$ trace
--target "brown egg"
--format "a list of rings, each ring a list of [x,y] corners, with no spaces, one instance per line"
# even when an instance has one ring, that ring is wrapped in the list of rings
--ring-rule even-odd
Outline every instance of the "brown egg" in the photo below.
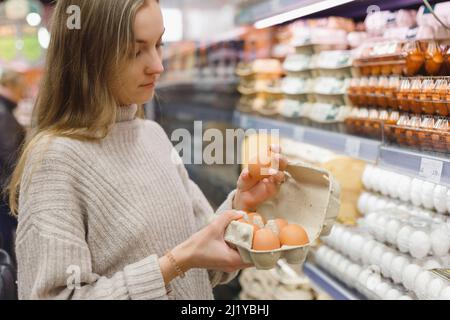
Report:
[[[256,231],[253,238],[253,250],[262,251],[275,250],[280,248],[281,246],[279,238],[269,229],[265,228]]]
[[[294,246],[299,246],[304,245],[309,243],[309,239],[307,234],[304,228],[298,225],[294,224],[289,224],[288,226],[284,227],[281,231],[279,236],[281,244],[283,245]]]
[[[253,213],[248,213],[248,216],[250,220],[250,222],[254,224],[256,221],[260,220],[264,225],[266,222],[266,220],[259,214],[255,212],[251,212]]]
[[[270,175],[268,172],[271,166],[271,162],[270,158],[261,159],[263,158],[261,157],[254,157],[250,159],[248,169],[249,169],[249,173],[252,178],[256,178],[257,180],[261,180],[265,178],[270,177]]]
[[[276,218],[278,219],[275,219],[275,221],[278,227],[278,231],[279,229],[280,231],[285,227],[289,224],[288,223],[285,219],[280,218]]]
[[[238,222],[248,224],[252,226],[253,226],[253,233],[255,234],[256,231],[260,229],[260,227],[259,226],[247,221],[242,218],[238,220]]]

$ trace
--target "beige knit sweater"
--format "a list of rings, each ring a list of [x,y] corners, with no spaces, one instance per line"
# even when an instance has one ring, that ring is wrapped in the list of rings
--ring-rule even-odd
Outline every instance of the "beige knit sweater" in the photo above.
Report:
[[[178,278],[165,287],[158,260],[167,251],[187,239],[210,220],[214,212],[197,185],[190,180],[183,164],[175,164],[172,160],[172,145],[162,128],[154,122],[135,118],[137,106],[120,108],[117,122],[107,137],[97,142],[83,142],[66,138],[53,138],[42,155],[34,153],[28,159],[23,177],[19,201],[19,220],[16,245],[18,264],[19,299],[213,299],[212,288],[219,283],[230,281],[236,274],[226,274],[199,269],[190,270],[184,279]],[[231,209],[233,191],[216,213]]]

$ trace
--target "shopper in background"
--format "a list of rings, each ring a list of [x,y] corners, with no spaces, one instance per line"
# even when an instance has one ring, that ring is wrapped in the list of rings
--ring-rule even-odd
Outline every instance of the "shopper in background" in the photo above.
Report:
[[[236,250],[231,249],[224,240],[224,231],[230,222],[242,216],[234,210],[253,210],[258,204],[275,195],[284,178],[282,170],[260,182],[253,180],[246,171],[241,174],[235,189],[215,214],[196,184],[190,180],[184,165],[176,159],[171,142],[157,123],[137,117],[139,106],[152,98],[156,82],[163,71],[161,45],[164,29],[160,7],[156,0],[58,0],[55,9],[46,69],[35,109],[33,137],[25,148],[10,185],[10,205],[18,215],[19,223],[16,242],[19,295],[21,299],[96,299],[213,299],[212,286],[232,280],[238,270],[246,267]],[[79,5],[81,12],[81,29],[68,29],[66,9],[71,5]],[[279,161],[281,167],[286,164],[278,147],[272,147],[274,160]]]
[[[9,70],[0,70],[0,195],[0,247],[7,251],[11,257],[14,257],[14,247],[13,240],[17,222],[15,218],[11,216],[10,210],[7,204],[7,196],[2,192],[5,188],[8,180],[13,171],[20,149],[25,137],[25,131],[17,121],[13,114],[14,109],[16,108],[19,101],[24,98],[25,88],[22,77],[19,73]]]

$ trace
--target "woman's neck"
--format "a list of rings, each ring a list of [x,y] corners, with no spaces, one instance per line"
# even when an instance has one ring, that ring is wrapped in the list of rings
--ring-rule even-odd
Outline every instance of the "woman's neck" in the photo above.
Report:
[[[137,104],[131,104],[133,105],[126,106],[122,106],[118,107],[116,119],[116,122],[121,122],[130,121],[135,119],[137,114],[138,108]]]

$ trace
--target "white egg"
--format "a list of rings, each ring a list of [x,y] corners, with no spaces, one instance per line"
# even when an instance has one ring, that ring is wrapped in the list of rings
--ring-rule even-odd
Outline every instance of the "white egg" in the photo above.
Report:
[[[415,206],[419,206],[422,204],[422,200],[421,198],[423,183],[425,183],[421,180],[416,178],[414,178],[411,184],[411,193],[410,197],[411,201]]]
[[[367,280],[366,286],[370,291],[374,292],[376,287],[381,283],[381,278],[380,276],[376,274],[373,274],[369,276]]]
[[[399,197],[398,188],[399,190],[399,185],[401,177],[399,174],[391,172],[391,176],[389,180],[388,181],[388,194],[391,198],[395,198],[394,199]]]
[[[326,250],[326,246],[320,246],[317,251],[316,254],[317,256],[322,257],[325,255],[327,248]]]
[[[419,265],[415,264],[408,264],[404,269],[402,275],[402,279],[401,281],[406,289],[411,290],[413,290],[415,285],[415,281],[417,277],[422,270],[422,269]]]
[[[385,252],[384,252],[381,258],[381,271],[383,276],[387,278],[391,276],[391,273],[390,273],[392,262],[395,257],[393,252],[390,250]]]
[[[409,239],[411,235],[414,231],[414,229],[409,226],[404,226],[399,230],[396,241],[397,245],[397,246],[401,252],[405,253],[409,251]]]
[[[445,284],[443,280],[439,278],[434,278],[429,284],[427,288],[427,298],[433,300],[438,300],[442,291],[445,287]]]
[[[440,296],[440,300],[450,300],[450,286],[447,286],[446,288],[442,290]]]
[[[412,181],[410,177],[402,175],[397,187],[398,191],[399,198],[403,201],[407,202],[410,201],[411,189],[411,187]]]
[[[392,181],[394,175],[393,173],[388,171],[382,170],[380,177],[379,184],[380,191],[384,196],[388,196],[389,195],[389,191],[388,186],[389,186],[389,182]]]
[[[385,300],[396,300],[401,296],[402,296],[401,292],[396,289],[391,289],[386,293]]]
[[[378,243],[373,240],[368,240],[363,246],[363,251],[362,258],[364,265],[366,265],[370,264],[371,254],[372,256],[372,251],[377,244]]]
[[[377,239],[381,242],[384,242],[385,240],[385,232],[388,221],[388,220],[389,219],[382,215],[381,215],[376,219],[375,230],[375,235]]]
[[[361,272],[361,268],[359,265],[352,263],[347,269],[346,273],[347,279],[348,279],[352,282],[354,282],[359,276]]]
[[[430,210],[434,208],[434,190],[436,186],[434,183],[428,182],[424,182],[422,187],[421,200],[422,204],[425,208],[430,209]]]
[[[371,194],[368,199],[367,206],[366,214],[367,213],[369,213],[375,210],[376,205],[378,198],[376,195]]]
[[[358,282],[364,286],[366,286],[368,278],[372,275],[372,271],[368,269],[365,269],[361,271],[358,277]]]
[[[433,201],[435,209],[440,213],[444,213],[447,212],[447,204],[446,202],[448,189],[444,186],[440,185],[436,185],[433,195]]]
[[[340,251],[346,254],[349,250],[348,245],[349,247],[351,236],[352,238],[352,234],[350,231],[346,230],[346,232],[345,230],[342,237],[342,241],[340,244]]]
[[[405,268],[409,263],[409,262],[405,257],[399,256],[393,259],[391,266],[391,277],[394,281],[396,283],[400,283],[402,279],[402,275]]]
[[[372,265],[379,266],[380,266],[381,262],[381,258],[385,250],[385,248],[383,245],[379,244],[378,245],[377,244],[373,250],[372,249],[370,262]]]
[[[370,212],[365,218],[365,222],[368,229],[373,231],[375,226],[376,226],[376,222],[378,217],[378,213],[374,212]]]
[[[336,253],[331,259],[330,264],[333,269],[337,267],[339,263],[342,259],[342,257],[338,254]]]
[[[425,299],[428,285],[432,279],[432,278],[431,274],[427,271],[423,271],[417,276],[414,287],[414,291],[420,300],[421,299]]]
[[[372,186],[374,191],[380,192],[381,190],[382,171],[380,168],[375,168],[372,175]]]
[[[394,244],[396,243],[396,239],[401,226],[400,222],[395,219],[392,219],[387,223],[386,228],[386,239],[389,243]]]
[[[380,197],[380,199],[379,197],[375,204],[375,210],[377,211],[381,211],[385,209],[387,205],[387,203],[386,199]]]
[[[349,267],[350,263],[348,260],[344,258],[338,265],[338,271],[341,276],[345,278],[347,269]]]
[[[333,228],[333,230],[335,230],[333,237],[332,243],[334,248],[338,248],[337,247],[341,240],[342,234],[343,236],[344,229],[339,226],[340,225],[335,225]]]
[[[414,300],[408,295],[403,295],[401,296],[396,300]]]
[[[448,254],[450,249],[450,232],[449,228],[445,226],[440,226],[442,227],[437,228],[432,232],[430,237],[431,239],[431,243],[432,249],[435,254],[439,256],[443,256]]]
[[[376,286],[375,289],[375,293],[382,299],[384,298],[389,290],[393,288],[386,282],[382,282]]]
[[[438,269],[442,267],[442,264],[440,263],[436,260],[432,258],[429,259],[424,261],[422,265],[422,268],[425,270],[429,270]]]
[[[365,192],[363,193],[362,193],[358,200],[357,207],[359,212],[363,214],[366,214],[367,206],[368,201],[370,194],[366,192]]]
[[[447,255],[439,257],[439,260],[441,264],[445,266],[450,267],[450,255]]]
[[[371,165],[366,165],[365,169],[362,176],[362,181],[365,188],[369,190],[372,189],[371,182],[372,175],[373,169],[374,167]]]
[[[421,231],[416,231],[411,234],[411,235],[409,239],[409,251],[413,257],[418,258],[416,259],[421,259],[427,256],[431,248],[431,242],[430,238],[425,232]]]
[[[354,260],[358,260],[361,258],[361,254],[362,248],[364,244],[364,239],[361,235],[357,234],[353,235],[350,241],[351,247],[351,252],[350,254],[352,259]]]

